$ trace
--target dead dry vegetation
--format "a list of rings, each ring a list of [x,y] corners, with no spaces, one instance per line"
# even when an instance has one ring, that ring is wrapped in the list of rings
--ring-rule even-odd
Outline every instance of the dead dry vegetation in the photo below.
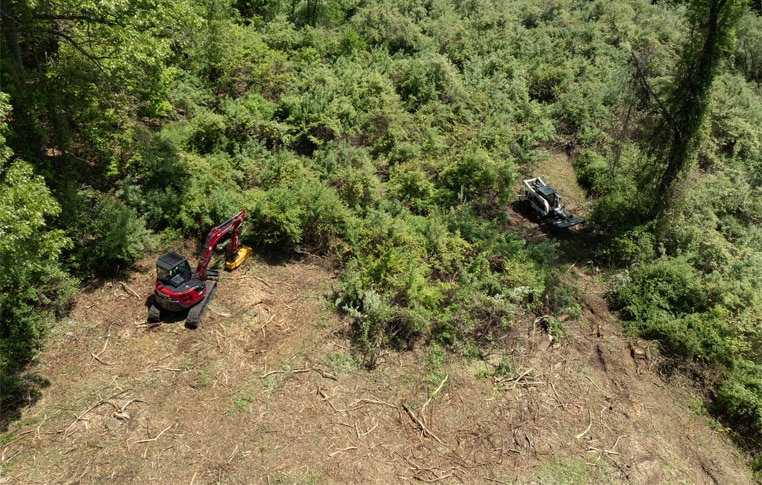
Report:
[[[390,483],[421,482],[454,483],[753,483],[743,457],[720,428],[699,413],[689,385],[678,377],[662,377],[656,349],[623,337],[606,305],[602,277],[586,264],[570,264],[564,278],[576,288],[583,317],[565,321],[564,338],[553,342],[534,316],[515,321],[511,333],[493,342],[485,360],[466,360],[434,346],[420,345],[413,351],[383,353],[374,371],[361,369],[346,331],[351,323],[337,316],[327,298],[335,274],[316,259],[273,264],[252,257],[238,271],[223,274],[207,315],[196,331],[185,329],[182,321],[147,327],[145,302],[153,287],[155,253],[138,262],[127,278],[88,285],[77,297],[70,315],[58,325],[35,369],[51,381],[39,400],[13,425],[0,449],[1,483],[36,484],[63,483]],[[535,230],[517,215],[514,230]]]

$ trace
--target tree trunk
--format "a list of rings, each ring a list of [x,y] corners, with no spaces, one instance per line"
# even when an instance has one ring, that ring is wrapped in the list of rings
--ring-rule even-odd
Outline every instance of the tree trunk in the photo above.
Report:
[[[665,166],[656,189],[656,202],[652,216],[662,214],[671,204],[675,185],[679,177],[690,167],[694,160],[701,141],[701,129],[706,117],[711,87],[727,41],[732,34],[734,13],[727,10],[739,7],[733,3],[728,4],[727,0],[694,0],[696,11],[693,21],[694,39],[685,48],[683,59],[668,105],[670,113],[662,119],[659,130],[669,135],[663,147],[666,152],[663,159]],[[706,13],[705,17],[701,17],[702,12]]]
[[[1,52],[10,59],[6,64],[9,68],[2,76],[10,81],[10,90],[3,85],[3,91],[10,95],[10,102],[13,107],[13,122],[16,140],[13,147],[15,153],[25,158],[30,157],[36,161],[42,160],[43,156],[39,128],[33,116],[27,93],[26,84],[27,80],[22,49],[19,40],[19,18],[15,9],[15,1],[5,2],[0,10],[0,27],[3,32],[3,39],[5,47]]]

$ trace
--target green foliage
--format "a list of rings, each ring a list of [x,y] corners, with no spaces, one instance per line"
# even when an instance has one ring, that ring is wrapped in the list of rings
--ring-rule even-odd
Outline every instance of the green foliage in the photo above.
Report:
[[[753,85],[746,82],[740,77],[726,74],[719,77],[715,82],[708,116],[711,123],[711,136],[700,152],[703,164],[716,168],[725,166],[744,171],[749,183],[754,187],[759,187],[762,183],[762,172],[759,162],[762,152],[762,103]]]
[[[227,140],[225,138],[225,121],[223,116],[218,114],[206,111],[202,111],[190,121],[189,131],[187,144],[189,149],[194,152],[204,155],[210,153],[220,146],[224,146]]]
[[[187,45],[183,37],[199,24],[192,2],[183,1],[151,4],[131,2],[86,2],[17,2],[3,9],[3,23],[14,22],[13,34],[3,38],[10,44],[3,52],[3,86],[9,90],[18,113],[24,112],[21,123],[17,123],[12,146],[36,165],[43,166],[43,148],[55,148],[65,152],[73,150],[80,156],[60,159],[57,165],[46,167],[70,179],[100,170],[101,174],[118,172],[121,161],[128,159],[134,141],[130,132],[133,121],[139,116],[160,116],[168,111],[166,99],[173,74],[168,65],[174,48],[181,51]]]
[[[69,278],[59,262],[60,254],[72,244],[62,231],[49,226],[50,221],[60,214],[60,209],[41,176],[35,174],[31,165],[19,159],[11,160],[12,152],[5,143],[6,121],[10,110],[5,93],[0,93],[0,389],[0,427],[5,427],[10,419],[16,415],[15,407],[35,395],[44,380],[32,374],[21,375],[26,366],[36,355],[55,316],[63,307],[73,291],[75,282]]]
[[[466,202],[473,204],[480,212],[489,213],[498,210],[514,197],[512,186],[516,177],[513,165],[510,160],[494,160],[486,153],[482,151],[465,154],[454,163],[444,168],[440,176],[441,185],[450,191],[451,195],[449,201],[451,205]]]
[[[346,353],[334,352],[325,359],[326,366],[330,369],[331,373],[337,376],[350,374],[358,368],[359,361],[358,363],[354,355],[350,353]]]
[[[640,225],[628,230],[623,230],[612,236],[605,246],[599,252],[599,256],[604,260],[610,264],[619,265],[623,264],[630,265],[636,265],[650,262],[656,257],[657,253],[655,248],[656,244],[655,237],[649,225]],[[622,204],[626,204],[626,201],[622,200]],[[603,210],[601,205],[598,210]]]
[[[395,63],[395,73],[393,73],[396,89],[408,111],[417,111],[425,104],[436,101],[450,105],[459,105],[466,94],[462,85],[457,71],[447,58],[443,56],[428,53],[424,56],[401,60]]]
[[[409,54],[422,47],[425,38],[422,34],[420,28],[410,17],[406,16],[400,11],[399,7],[392,2],[375,2],[358,11],[350,21],[352,27],[368,45],[378,48],[384,48],[393,54],[397,52]]]
[[[205,32],[199,36],[194,36],[194,40],[200,44],[188,51],[189,57],[188,68],[196,72],[202,73],[205,80],[210,84],[217,95],[224,95],[237,98],[248,93],[267,93],[278,92],[284,89],[289,79],[287,72],[288,62],[284,55],[268,46],[262,33],[248,26],[239,24],[226,8],[225,3],[209,2],[206,6]]]
[[[758,252],[745,249],[742,254],[734,254],[723,235],[722,228],[727,226],[717,221],[727,217],[721,208],[730,206],[733,216],[740,216],[735,206],[741,202],[728,197],[729,186],[718,185],[716,180],[698,191],[705,211],[699,212],[696,220],[678,220],[671,226],[669,243],[684,254],[680,256],[663,255],[652,262],[641,261],[642,266],[620,280],[615,289],[614,300],[628,320],[630,329],[643,337],[658,340],[666,352],[689,362],[701,364],[709,379],[717,383],[712,408],[716,414],[748,436],[759,436],[762,432],[760,408],[762,394],[759,384],[757,362],[761,355],[759,319],[755,316],[762,302],[759,297],[761,260]],[[708,188],[718,189],[714,196]],[[721,179],[721,172],[714,179]]]
[[[683,314],[704,310],[707,304],[701,284],[701,275],[690,263],[686,257],[674,258],[662,257],[634,272],[630,284],[617,290],[616,301],[627,317],[637,321],[658,320],[668,320]]]
[[[324,149],[316,153],[314,159],[315,168],[322,173],[322,177],[329,185],[334,188],[341,199],[349,208],[362,209],[372,207],[378,203],[381,184],[370,156],[367,150],[341,142],[339,143],[329,143]]]
[[[738,25],[737,36],[737,41],[735,47],[734,65],[739,72],[748,80],[757,82],[762,81],[762,20],[757,13],[749,10],[742,17]]]
[[[549,247],[527,250],[521,240],[500,231],[498,224],[486,222],[472,211],[463,208],[445,215],[435,211],[425,218],[404,212],[393,218],[383,212],[371,212],[364,224],[353,235],[356,240],[342,280],[337,306],[359,319],[357,336],[362,351],[371,362],[382,345],[409,346],[422,338],[429,339],[451,348],[468,347],[470,342],[482,343],[507,330],[521,305],[531,306],[540,301],[546,287],[547,271],[544,265],[554,258],[555,247]],[[364,312],[366,295],[372,295],[373,313]],[[461,233],[474,240],[472,244]]]
[[[574,160],[574,164],[577,180],[582,187],[589,193],[594,194],[608,193],[610,190],[609,180],[611,175],[611,170],[604,157],[600,154],[590,150],[588,150]]]
[[[77,237],[72,256],[78,267],[78,272],[84,276],[100,275],[113,276],[126,269],[152,245],[151,232],[146,228],[145,221],[131,208],[112,196],[100,193],[92,189],[79,190],[76,198],[75,219],[70,220],[68,230],[71,238]]]
[[[293,180],[282,178],[278,181],[278,185],[266,191],[258,191],[253,194],[254,205],[248,218],[257,229],[252,237],[254,242],[266,246],[275,246],[325,254],[334,248],[340,238],[344,237],[353,217],[335,191],[327,187],[315,178],[300,177]]]
[[[252,144],[254,140],[258,140],[258,144],[273,147],[283,146],[288,140],[286,133],[287,127],[274,120],[277,105],[252,91],[239,98],[226,98],[222,100],[220,108],[224,116],[222,132],[217,140],[222,143],[229,143],[219,147],[231,153],[244,149]]]
[[[437,187],[432,180],[433,177],[425,171],[420,162],[416,163],[401,163],[392,167],[387,186],[393,195],[403,201],[412,213],[424,215],[433,210],[436,206]]]
[[[712,84],[718,72],[721,60],[728,55],[733,46],[736,26],[745,8],[743,0],[693,0],[687,4],[686,16],[691,29],[691,34],[683,48],[673,82],[660,109],[660,121],[653,126],[652,147],[657,155],[656,162],[659,166],[654,173],[656,180],[655,205],[649,216],[661,215],[669,204],[675,201],[673,193],[675,183],[692,165],[699,147],[705,136],[703,127],[708,109]]]
[[[719,412],[741,427],[745,431],[757,435],[762,427],[762,381],[760,377],[761,365],[747,361],[739,361],[733,368],[729,370],[717,392],[716,406]]]
[[[364,365],[369,368],[375,368],[379,352],[382,347],[385,337],[384,328],[393,313],[390,307],[382,300],[380,295],[373,290],[362,290],[362,284],[355,279],[345,282],[346,294],[343,300],[337,302],[341,309],[354,318],[355,332],[355,338],[364,357]]]

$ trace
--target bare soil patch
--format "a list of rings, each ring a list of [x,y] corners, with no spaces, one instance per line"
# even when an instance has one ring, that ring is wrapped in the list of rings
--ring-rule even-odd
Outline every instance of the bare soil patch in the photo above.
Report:
[[[35,370],[52,381],[40,400],[25,410],[0,448],[0,483],[37,484],[62,483],[388,483],[426,482],[431,483],[754,483],[741,454],[711,421],[687,408],[695,400],[688,385],[677,379],[665,380],[659,373],[658,355],[643,344],[624,338],[606,304],[602,277],[584,263],[570,265],[563,278],[577,289],[583,317],[566,321],[562,340],[552,341],[532,314],[516,320],[511,333],[491,344],[485,360],[469,361],[432,347],[383,354],[375,371],[361,369],[346,334],[349,323],[334,312],[326,296],[336,275],[318,261],[304,260],[272,265],[252,257],[233,273],[224,273],[207,315],[196,331],[184,328],[182,321],[147,327],[145,301],[153,288],[155,253],[140,261],[127,278],[90,285],[81,292],[69,317],[58,325]],[[537,237],[549,237],[514,214],[515,230],[534,231]]]

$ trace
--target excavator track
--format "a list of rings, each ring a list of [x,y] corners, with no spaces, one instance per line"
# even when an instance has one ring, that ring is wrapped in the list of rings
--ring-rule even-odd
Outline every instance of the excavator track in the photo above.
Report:
[[[159,307],[152,303],[150,305],[147,320],[150,323],[159,323],[161,320],[161,311]]]
[[[213,280],[207,280],[205,283],[206,294],[203,300],[190,309],[187,316],[185,326],[192,329],[196,329],[201,321],[209,303],[211,300],[216,289],[217,282]]]

